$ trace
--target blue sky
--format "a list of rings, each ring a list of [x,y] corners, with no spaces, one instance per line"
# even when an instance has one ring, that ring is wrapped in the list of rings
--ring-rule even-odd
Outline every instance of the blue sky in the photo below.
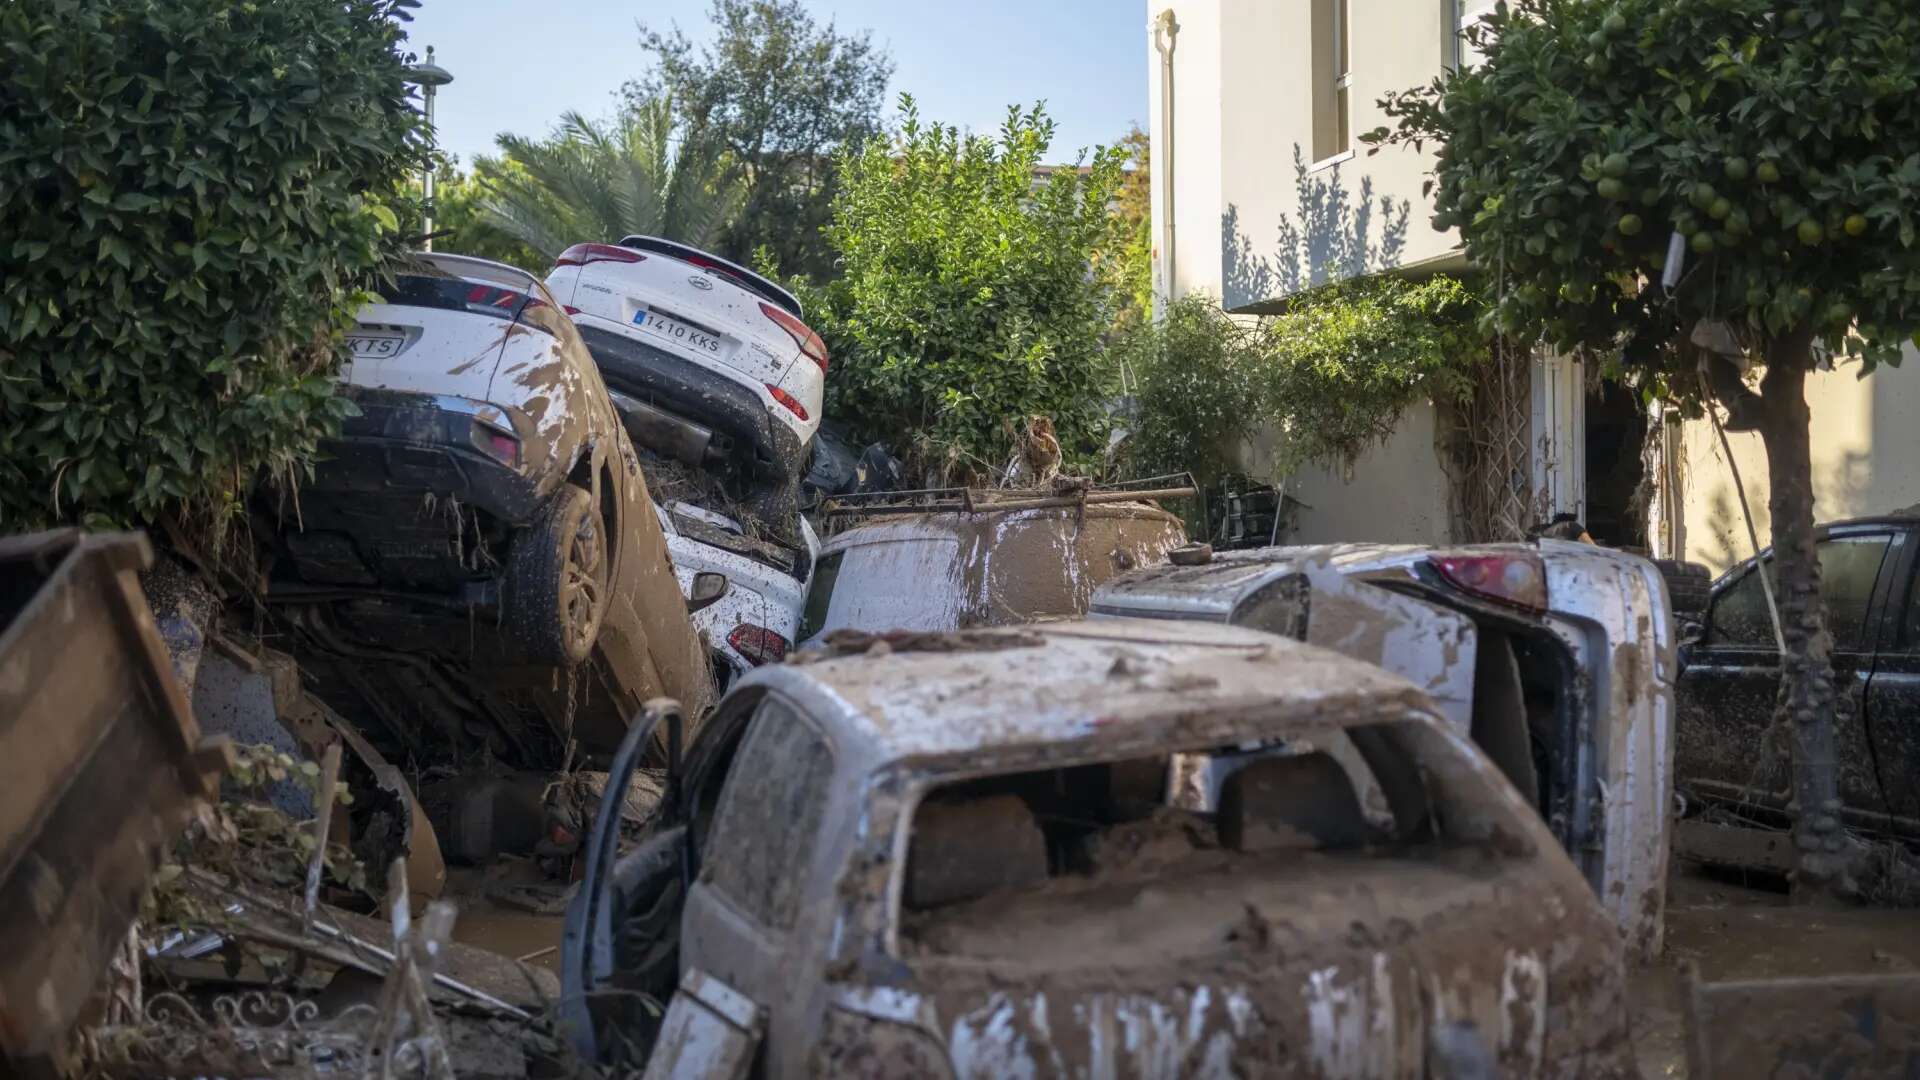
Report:
[[[1113,141],[1147,117],[1144,4],[1125,0],[809,0],[819,20],[835,19],[843,30],[868,29],[897,62],[890,95],[913,93],[925,118],[989,133],[997,128],[1007,105],[1044,99],[1059,128],[1051,157],[1064,162],[1079,148]],[[441,144],[468,164],[477,153],[491,152],[495,133],[544,134],[568,108],[599,117],[612,108],[620,84],[644,70],[635,21],[661,25],[676,21],[697,42],[707,37],[706,0],[425,0],[407,31],[415,52],[436,46],[436,59],[456,80],[440,90],[435,109]]]

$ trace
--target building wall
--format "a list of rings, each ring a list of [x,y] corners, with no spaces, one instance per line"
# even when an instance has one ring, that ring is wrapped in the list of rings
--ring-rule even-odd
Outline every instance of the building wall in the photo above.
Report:
[[[1902,367],[1858,379],[1858,365],[1846,364],[1807,379],[1807,396],[1812,417],[1812,470],[1818,522],[1890,512],[1920,503],[1920,400],[1920,355],[1909,345]],[[1717,572],[1752,555],[1731,471],[1711,425],[1703,420],[1686,422],[1682,434],[1683,541],[1687,558],[1710,566]],[[1727,433],[1762,547],[1770,543],[1766,455],[1759,434]]]
[[[1456,236],[1432,230],[1420,190],[1432,156],[1393,148],[1370,158],[1363,147],[1325,163],[1313,163],[1313,42],[1309,0],[1148,0],[1147,23],[1170,8],[1179,26],[1174,53],[1174,279],[1164,278],[1166,132],[1162,120],[1162,62],[1150,32],[1144,35],[1149,76],[1157,287],[1160,296],[1205,292],[1231,310],[1258,311],[1311,284],[1446,256],[1456,250]],[[1444,543],[1448,538],[1447,484],[1434,451],[1435,411],[1424,403],[1410,409],[1395,437],[1365,453],[1351,471],[1306,466],[1287,481],[1286,491],[1302,503],[1294,536],[1301,542],[1348,540]],[[1387,91],[1422,84],[1438,72],[1442,54],[1441,0],[1350,0],[1350,129],[1355,135],[1386,123],[1375,102]],[[1274,434],[1249,449],[1245,467],[1257,477],[1272,473]]]
[[[1200,289],[1219,297],[1229,310],[1259,310],[1310,284],[1448,257],[1457,251],[1457,234],[1433,230],[1422,187],[1433,165],[1433,152],[1392,147],[1370,157],[1356,136],[1389,122],[1376,103],[1385,93],[1424,84],[1440,72],[1445,41],[1441,0],[1350,0],[1350,129],[1355,136],[1351,153],[1313,161],[1314,75],[1311,0],[1148,0],[1148,20],[1170,7],[1179,23],[1174,66],[1175,296]],[[1165,132],[1160,116],[1161,62],[1148,33],[1150,131],[1156,163],[1164,160]],[[1156,246],[1164,236],[1163,174],[1155,173]]]
[[[1451,540],[1449,490],[1435,450],[1437,415],[1433,406],[1421,402],[1407,410],[1394,434],[1385,443],[1367,449],[1350,470],[1312,466],[1300,468],[1285,484],[1286,493],[1300,502],[1287,543],[1318,543],[1352,541],[1443,544]],[[1277,437],[1269,437],[1254,445],[1248,459],[1249,473],[1266,476],[1272,469]]]

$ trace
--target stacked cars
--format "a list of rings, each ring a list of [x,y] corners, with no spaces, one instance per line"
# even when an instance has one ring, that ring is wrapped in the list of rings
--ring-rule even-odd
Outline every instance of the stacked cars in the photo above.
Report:
[[[728,597],[694,616],[707,638],[721,683],[753,666],[782,658],[793,643],[819,546],[798,505],[800,483],[823,413],[828,354],[793,294],[750,270],[686,245],[653,237],[630,236],[616,244],[580,243],[562,253],[546,284],[563,301],[612,393],[613,402],[634,442],[663,468],[649,472],[690,477],[690,483],[655,485],[675,562],[688,583],[694,570],[726,573],[733,584]]]
[[[533,769],[562,761],[569,739],[588,749],[616,744],[638,702],[665,693],[704,703],[711,695],[706,658],[668,567],[666,543],[635,451],[572,321],[536,277],[500,263],[433,253],[414,257],[359,314],[338,391],[356,406],[309,480],[273,486],[253,509],[255,531],[265,539],[267,598],[306,669],[332,704],[402,759],[463,766],[493,759]]]

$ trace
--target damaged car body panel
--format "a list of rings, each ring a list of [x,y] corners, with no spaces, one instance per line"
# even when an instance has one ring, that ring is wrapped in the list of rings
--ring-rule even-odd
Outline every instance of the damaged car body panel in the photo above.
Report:
[[[892,630],[939,631],[1009,625],[1084,614],[1096,588],[1111,577],[1133,568],[1163,562],[1168,551],[1187,542],[1181,519],[1149,503],[1106,503],[1082,507],[901,515],[848,528],[824,542],[800,632],[802,642],[840,629],[873,632]]]
[[[1419,1076],[1475,1051],[1515,1075],[1616,1073],[1625,1060],[1622,949],[1598,904],[1537,819],[1478,751],[1439,719],[1426,695],[1388,672],[1325,650],[1232,627],[1109,619],[954,635],[891,636],[896,648],[763,669],[742,680],[689,751],[681,791],[615,873],[626,926],[611,988],[671,992],[682,971],[700,971],[768,1010],[763,1065],[768,1075],[1138,1076],[1258,1074]],[[1199,757],[1229,772],[1216,807],[1199,809],[1171,783],[1180,757]],[[1336,758],[1354,760],[1389,797],[1386,828],[1357,813],[1354,776]]]
[[[1672,779],[1675,649],[1664,585],[1652,563],[1591,545],[1544,541],[1536,545],[1490,545],[1467,548],[1355,545],[1257,549],[1220,555],[1208,567],[1154,567],[1123,576],[1105,586],[1093,601],[1094,614],[1233,622],[1308,641],[1386,666],[1433,693],[1456,730],[1470,734],[1535,806],[1613,915],[1635,956],[1651,960],[1661,948]],[[1529,589],[1520,602],[1502,593],[1511,583],[1471,578],[1476,573],[1511,570]],[[1467,620],[1430,626],[1406,604]]]

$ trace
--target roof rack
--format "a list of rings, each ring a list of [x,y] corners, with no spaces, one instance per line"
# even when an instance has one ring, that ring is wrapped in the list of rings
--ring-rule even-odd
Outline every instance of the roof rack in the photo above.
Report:
[[[939,513],[991,513],[1055,507],[1077,507],[1096,504],[1194,497],[1199,492],[1190,473],[1183,472],[1106,484],[1095,484],[1071,478],[1058,478],[1051,487],[1042,489],[1003,489],[960,487],[933,488],[831,496],[823,501],[822,510],[827,517],[841,517]]]

